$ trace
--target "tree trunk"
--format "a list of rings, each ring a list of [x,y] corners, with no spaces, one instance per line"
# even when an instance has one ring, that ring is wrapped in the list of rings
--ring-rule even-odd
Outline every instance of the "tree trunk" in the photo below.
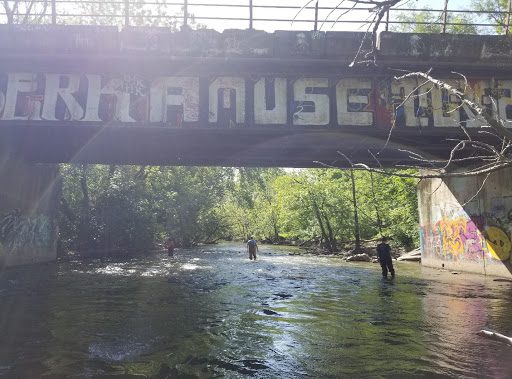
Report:
[[[322,215],[320,211],[317,203],[313,196],[314,195],[309,194],[311,199],[314,212],[320,227],[323,241],[326,241],[326,247],[331,251],[330,241],[328,236],[325,230],[324,224],[322,219]]]
[[[12,9],[11,9],[7,0],[4,0],[3,2],[3,6],[5,14],[7,18],[7,24],[11,25],[14,24],[14,13]]]
[[[273,210],[272,209],[271,218],[271,219],[274,231],[274,242],[279,242],[279,234],[277,218],[276,212]]]
[[[61,198],[61,205],[60,209],[67,219],[71,224],[75,224],[77,220],[77,218],[66,199],[63,195]]]
[[[356,187],[353,169],[350,169],[351,180],[352,186],[352,192],[354,211],[354,223],[355,245],[355,249],[353,250],[357,251],[361,250],[360,226],[359,223],[358,214],[358,210],[356,194]]]
[[[334,252],[338,251],[336,238],[335,237],[329,220],[327,216],[324,215],[326,225],[328,233],[329,243],[329,250],[330,252]]]
[[[81,205],[79,226],[78,231],[78,249],[82,252],[90,250],[91,245],[90,242],[90,222],[91,218],[90,211],[90,202],[88,190],[87,175],[87,165],[82,165],[80,169],[80,184],[82,192],[82,198]]]
[[[382,236],[382,221],[379,210],[375,192],[374,185],[373,173],[371,171],[370,173],[371,185],[371,189],[374,206],[376,212],[377,224],[378,229],[381,236]]]

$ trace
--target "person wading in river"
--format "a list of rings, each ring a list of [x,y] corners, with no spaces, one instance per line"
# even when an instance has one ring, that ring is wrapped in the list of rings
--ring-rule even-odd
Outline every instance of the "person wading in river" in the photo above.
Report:
[[[392,261],[390,245],[386,243],[387,239],[386,237],[383,237],[381,243],[377,245],[377,253],[378,259],[382,269],[382,273],[383,277],[387,278],[388,269],[392,277],[394,277],[395,273]]]
[[[164,245],[167,250],[169,258],[170,257],[172,257],[174,252],[175,247],[175,243],[173,239],[172,238],[168,238],[165,242],[165,244]]]
[[[249,259],[252,260],[254,256],[254,260],[256,260],[256,252],[258,251],[258,247],[256,242],[253,238],[251,236],[247,243],[248,250],[249,254]]]

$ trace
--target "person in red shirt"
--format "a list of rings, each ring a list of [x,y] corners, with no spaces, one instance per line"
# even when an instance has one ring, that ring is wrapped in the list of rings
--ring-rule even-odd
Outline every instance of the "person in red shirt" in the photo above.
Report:
[[[169,258],[170,257],[172,257],[175,248],[175,244],[174,239],[170,238],[169,238],[165,241],[164,245],[167,250]]]

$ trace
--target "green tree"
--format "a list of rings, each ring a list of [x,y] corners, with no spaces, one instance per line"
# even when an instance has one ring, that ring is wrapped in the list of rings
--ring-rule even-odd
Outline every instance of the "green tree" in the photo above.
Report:
[[[285,237],[319,241],[326,249],[334,251],[339,243],[350,243],[354,246],[355,227],[353,199],[350,170],[323,169],[321,170],[304,170],[299,173],[285,175],[278,178],[275,183],[276,194],[279,206],[279,217],[282,224],[281,229]],[[354,178],[356,185],[356,203],[358,215],[360,235],[362,239],[371,239],[383,236],[393,237],[398,244],[409,248],[418,245],[417,231],[418,225],[417,204],[415,180],[381,176],[362,171],[354,171]]]
[[[508,19],[506,14],[509,10],[509,0],[472,0],[471,4],[473,9],[480,12],[484,12],[483,17],[490,23],[496,25],[495,30],[498,34],[503,34],[506,28]]]
[[[232,178],[232,170],[227,168],[185,167],[161,167],[151,171],[147,178],[153,194],[153,203],[159,226],[159,232],[162,236],[166,234],[171,235],[180,241],[183,246],[191,246],[201,242],[213,242],[228,234],[227,225],[220,211],[228,186]]]
[[[228,226],[220,211],[227,187],[232,180],[232,169],[189,167],[165,167],[82,165],[63,165],[61,171],[63,179],[63,193],[60,217],[60,236],[63,247],[68,250],[76,250],[85,253],[98,253],[112,251],[134,251],[148,249],[168,235],[172,235],[184,246],[190,246],[202,242],[213,242],[229,234]]]
[[[110,25],[125,26],[125,16],[128,15],[130,26],[163,27],[167,27],[176,32],[183,24],[184,7],[175,3],[168,3],[164,0],[158,0],[150,2],[143,0],[129,0],[128,3],[120,1],[104,0],[99,0],[92,2],[76,2],[81,15],[72,17],[77,18],[82,24],[99,25]],[[197,23],[193,14],[188,13],[188,26],[194,29],[203,28],[204,25]]]
[[[283,177],[276,183],[280,211],[282,215],[284,232],[287,237],[316,240],[329,251],[337,251],[339,239],[346,240],[353,236],[353,220],[351,213],[350,183],[347,179],[346,172],[326,169],[318,170],[310,169]]]
[[[368,238],[384,236],[392,237],[398,245],[410,248],[418,246],[418,218],[416,184],[416,179],[380,175],[362,171],[360,175],[360,182],[358,188],[359,204],[363,215],[364,237]]]
[[[397,32],[426,33],[439,33],[443,32],[443,14],[429,10],[420,10],[422,11],[403,12],[399,13],[394,21],[399,22],[392,25],[391,30]],[[448,13],[447,18],[446,32],[456,34],[478,34],[478,28],[474,25],[475,21],[469,14],[456,14]]]
[[[62,165],[61,172],[63,179],[63,195],[61,203],[60,222],[60,239],[66,249],[76,250],[86,253],[98,253],[102,251],[131,251],[143,249],[152,245],[154,236],[153,232],[154,222],[149,201],[150,197],[141,174],[143,168],[134,166],[68,165]]]
[[[50,21],[49,8],[50,4],[49,0],[5,0],[0,3],[0,9],[3,10],[2,15],[0,15],[0,22],[4,16],[7,24],[35,24],[46,23]]]
[[[245,239],[250,235],[255,235],[258,239],[268,240],[276,242],[280,239],[280,222],[274,187],[274,181],[285,173],[282,169],[272,168],[238,168],[229,194],[226,198],[224,206],[224,211],[230,223],[234,237],[241,239]]]

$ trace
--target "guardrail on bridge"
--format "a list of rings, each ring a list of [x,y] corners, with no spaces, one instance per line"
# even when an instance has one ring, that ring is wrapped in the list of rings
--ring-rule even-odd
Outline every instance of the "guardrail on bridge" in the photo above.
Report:
[[[183,26],[202,27],[217,29],[260,29],[271,31],[280,29],[364,31],[368,23],[370,13],[374,6],[365,4],[355,4],[352,0],[344,2],[337,0],[144,0],[4,0],[0,6],[0,23],[9,24],[79,24],[133,26],[162,26],[176,29]],[[401,2],[387,13],[381,28],[387,31],[418,31],[413,28],[433,32],[443,32],[497,34],[508,34],[510,29],[510,17],[512,10],[512,0],[508,1],[508,7],[493,9],[463,6],[453,0],[434,0],[433,4],[434,8],[412,8],[407,1]]]

